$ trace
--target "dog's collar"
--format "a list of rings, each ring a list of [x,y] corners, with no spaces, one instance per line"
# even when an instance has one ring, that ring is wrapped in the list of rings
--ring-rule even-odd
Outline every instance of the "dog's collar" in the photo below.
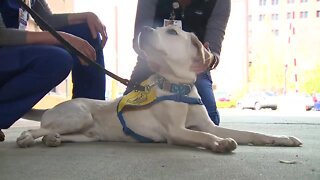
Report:
[[[194,84],[186,84],[182,83],[176,84],[177,83],[172,83],[163,77],[158,75],[157,80],[158,87],[163,90],[173,93],[183,95],[187,95],[191,92],[193,85]]]

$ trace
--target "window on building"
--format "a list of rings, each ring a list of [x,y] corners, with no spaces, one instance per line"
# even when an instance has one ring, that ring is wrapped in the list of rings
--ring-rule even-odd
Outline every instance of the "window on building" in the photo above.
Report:
[[[317,10],[316,14],[316,18],[317,16],[319,19],[320,15],[320,10]],[[319,1],[320,1],[320,0],[317,0]]]
[[[291,4],[295,3],[295,0],[287,0],[287,4]]]
[[[300,18],[303,19],[308,18],[308,11],[301,11],[300,14]]]
[[[279,14],[272,14],[271,17],[273,21],[275,21],[279,20]]]
[[[265,14],[260,14],[259,17],[259,21],[263,21],[265,18]]]
[[[307,3],[309,1],[307,0],[300,0],[301,3]]]
[[[268,0],[259,0],[259,6],[266,6],[266,1]]]
[[[273,5],[278,5],[279,4],[279,0],[272,0],[271,3]]]
[[[273,29],[272,32],[275,36],[279,36],[279,29]]]
[[[287,19],[295,19],[295,12],[294,11],[292,12],[287,12]]]

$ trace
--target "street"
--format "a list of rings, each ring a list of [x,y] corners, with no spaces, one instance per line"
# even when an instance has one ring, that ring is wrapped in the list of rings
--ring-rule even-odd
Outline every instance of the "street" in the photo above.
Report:
[[[286,147],[268,147],[240,146],[231,154],[214,154],[207,150],[188,147],[173,146],[164,144],[143,144],[106,142],[84,143],[67,143],[57,148],[49,148],[41,144],[40,140],[35,146],[25,149],[21,149],[16,146],[15,140],[23,130],[39,126],[38,122],[23,120],[18,121],[11,129],[4,131],[7,141],[0,143],[0,180],[27,179],[38,180],[57,179],[61,180],[82,179],[120,179],[140,179],[176,179],[199,179],[203,180],[210,179],[218,180],[223,179],[234,180],[269,180],[287,179],[294,180],[320,180],[320,156],[319,152],[320,146],[320,112],[288,112],[265,110],[259,111],[231,109],[220,109],[222,126],[242,130],[256,131],[271,134],[296,136],[303,141],[303,146],[294,148]]]

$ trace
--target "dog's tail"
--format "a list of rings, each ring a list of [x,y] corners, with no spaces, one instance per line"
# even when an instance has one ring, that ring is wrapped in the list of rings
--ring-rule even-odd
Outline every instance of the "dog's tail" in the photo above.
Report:
[[[39,121],[40,123],[41,119],[41,118],[45,111],[49,110],[47,109],[32,109],[22,117],[24,119],[36,121]]]

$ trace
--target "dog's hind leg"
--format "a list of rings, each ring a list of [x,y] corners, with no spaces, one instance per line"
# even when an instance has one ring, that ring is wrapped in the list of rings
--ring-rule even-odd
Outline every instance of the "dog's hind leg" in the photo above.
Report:
[[[225,153],[233,151],[237,146],[237,144],[233,139],[229,138],[224,139],[208,133],[197,131],[190,130],[190,129],[181,128],[179,129],[174,129],[169,135],[168,140],[167,140],[169,144],[184,145],[198,147],[204,147],[218,153]]]
[[[55,147],[60,145],[62,141],[63,142],[91,142],[98,141],[98,138],[88,137],[82,134],[76,134],[64,135],[60,135],[57,133],[53,133],[45,136],[44,136],[42,140],[44,144],[50,147]]]
[[[16,142],[19,147],[23,148],[28,147],[34,144],[36,139],[43,136],[50,134],[51,132],[50,130],[42,128],[38,129],[30,130],[22,132],[20,136],[17,138]]]
[[[83,134],[72,134],[68,135],[61,135],[61,141],[64,142],[92,142],[99,141],[99,138],[93,137],[89,137]]]
[[[99,138],[97,137],[90,137],[84,134],[61,134],[61,135],[57,133],[51,133],[45,136],[44,136],[42,140],[44,144],[50,147],[55,147],[60,145],[62,141],[63,142],[90,142],[99,141]]]
[[[58,146],[63,142],[90,142],[97,141],[100,139],[93,137],[89,137],[85,135],[81,134],[59,135],[61,134],[59,134],[46,129],[40,128],[40,129],[24,131],[17,139],[17,143],[19,147],[24,148],[32,146],[35,142],[35,138],[36,139],[43,136],[42,141],[44,144],[50,147],[54,147]]]

